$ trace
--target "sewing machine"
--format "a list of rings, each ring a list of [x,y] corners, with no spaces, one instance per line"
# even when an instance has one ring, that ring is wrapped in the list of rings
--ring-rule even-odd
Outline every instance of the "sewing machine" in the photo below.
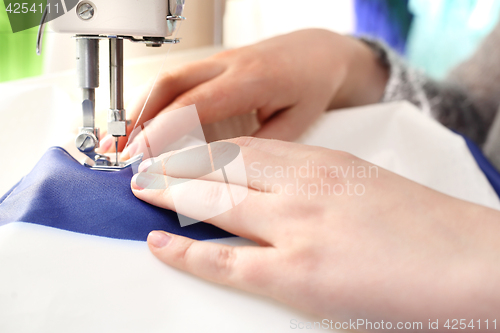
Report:
[[[55,32],[75,34],[77,49],[76,57],[77,65],[78,85],[82,90],[83,94],[82,99],[83,125],[80,129],[75,141],[78,150],[88,156],[86,165],[96,169],[113,170],[123,168],[132,162],[119,162],[118,155],[118,149],[116,149],[116,159],[113,163],[110,158],[95,151],[99,147],[100,137],[100,130],[95,125],[95,89],[99,87],[99,41],[104,38],[109,40],[110,70],[110,108],[108,114],[108,124],[107,133],[115,137],[117,148],[119,138],[127,135],[127,122],[123,96],[123,43],[125,39],[135,43],[142,43],[149,47],[160,47],[164,44],[175,44],[180,40],[165,38],[173,35],[177,27],[177,21],[184,20],[182,16],[185,0],[80,0],[72,10],[50,22],[50,29]],[[41,52],[42,37],[45,24],[48,19],[47,7],[44,12],[40,26],[37,47],[37,52]]]

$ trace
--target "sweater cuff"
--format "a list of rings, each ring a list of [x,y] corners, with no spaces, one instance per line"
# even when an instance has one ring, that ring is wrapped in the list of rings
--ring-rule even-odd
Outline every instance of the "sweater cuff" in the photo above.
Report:
[[[428,83],[429,79],[421,72],[411,68],[407,65],[402,57],[401,57],[383,42],[367,38],[361,37],[360,40],[373,50],[382,65],[387,67],[389,71],[389,77],[381,102],[388,102],[406,100],[420,108],[424,113],[431,114],[430,104],[423,87]]]

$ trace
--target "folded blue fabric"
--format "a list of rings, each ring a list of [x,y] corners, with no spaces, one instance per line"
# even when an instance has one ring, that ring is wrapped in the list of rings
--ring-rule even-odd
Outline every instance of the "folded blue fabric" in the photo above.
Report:
[[[500,174],[498,170],[494,167],[484,155],[479,147],[471,140],[467,136],[461,135],[463,136],[468,147],[476,162],[485,175],[488,180],[498,196],[500,197]]]
[[[13,222],[27,222],[75,232],[112,238],[144,241],[151,230],[161,230],[199,240],[233,237],[233,235],[212,225],[201,223],[181,227],[176,213],[150,205],[136,198],[130,188],[130,181],[133,175],[131,167],[115,172],[108,172],[91,170],[79,163],[62,148],[54,147],[47,151],[31,172],[26,176],[12,189],[0,199],[0,226]]]

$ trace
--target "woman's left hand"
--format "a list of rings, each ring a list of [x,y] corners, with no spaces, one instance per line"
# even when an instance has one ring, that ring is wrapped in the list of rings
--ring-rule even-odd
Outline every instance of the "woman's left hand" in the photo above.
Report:
[[[346,153],[285,142],[252,138],[240,138],[226,141],[240,146],[249,181],[231,186],[248,188],[248,195],[244,201],[228,211],[205,221],[218,227],[256,242],[259,246],[234,247],[186,238],[161,232],[151,232],[147,242],[153,254],[167,264],[214,282],[267,296],[326,318],[408,321],[421,320],[427,325],[428,319],[461,318],[479,319],[498,314],[500,299],[498,284],[500,277],[499,212],[441,194]],[[174,200],[168,182],[194,178],[188,168],[169,167],[168,163],[147,167],[150,162],[145,162],[132,182],[133,193],[139,198],[154,205],[175,210]],[[226,184],[208,177],[193,181],[188,192],[181,196],[185,205],[210,207],[220,202]],[[163,188],[150,185],[159,183],[168,184]]]

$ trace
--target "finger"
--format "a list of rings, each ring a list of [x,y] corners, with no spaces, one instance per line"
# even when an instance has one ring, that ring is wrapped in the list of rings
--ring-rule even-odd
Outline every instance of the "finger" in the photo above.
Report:
[[[279,197],[273,194],[265,194],[241,186],[219,182],[206,181],[197,179],[192,180],[167,177],[148,173],[141,173],[134,176],[131,187],[136,197],[153,205],[163,208],[173,210],[180,214],[199,221],[204,221],[235,234],[261,243],[265,242],[269,243],[272,237],[276,233],[272,224],[266,222],[262,215],[266,208],[276,206],[280,203]]]
[[[163,112],[150,121],[135,129],[130,135],[131,143],[123,150],[121,159],[125,160],[138,154],[143,153],[145,158],[149,158],[156,157],[166,152],[177,148],[181,139],[183,144],[188,144],[191,146],[196,144],[200,145],[205,144],[203,132],[199,119],[198,113],[194,105],[190,105],[179,109],[168,112]]]
[[[104,154],[109,152],[115,152],[115,139],[113,136],[109,135],[105,135],[103,139],[101,140],[99,144],[100,146],[96,150],[97,153]]]
[[[141,96],[130,108],[130,118],[134,125],[137,121],[138,117],[142,110],[150,92],[148,103],[143,112],[139,125],[153,118],[158,113],[170,104],[176,97],[197,86],[216,77],[225,71],[225,67],[222,63],[207,59],[184,66],[163,74],[156,83],[151,92],[151,88],[145,91]]]
[[[162,73],[153,88],[151,83],[138,98],[128,107],[130,123],[127,127],[127,133],[130,134],[132,130],[150,120],[171,103],[175,98],[202,83],[211,80],[224,72],[225,66],[222,62],[218,62],[210,59],[208,59],[186,65],[168,72]],[[124,148],[127,140],[121,138],[119,146],[120,151]],[[142,111],[141,121],[137,121]]]
[[[152,231],[148,237],[148,245],[152,253],[160,260],[166,264],[213,282],[260,294],[267,294],[273,282],[270,268],[276,266],[272,263],[277,259],[277,253],[273,247],[256,247],[248,246],[236,247],[204,241],[197,241],[180,236],[170,234],[160,231]]]
[[[293,142],[283,141],[275,139],[269,139],[254,137],[237,137],[239,138],[227,139],[220,142],[230,142],[236,144],[241,147],[246,147],[268,153],[272,155],[286,158],[288,157],[295,160],[308,156],[313,152],[323,149],[322,148],[295,143]]]
[[[287,141],[291,141],[295,140],[306,131],[306,129],[314,123],[317,117],[311,117],[311,114],[316,114],[310,111],[315,107],[308,105],[300,104],[288,110],[277,114],[264,123],[260,129],[254,134],[255,137],[282,140]]]
[[[265,192],[272,190],[274,184],[282,184],[287,181],[284,176],[284,171],[288,164],[288,160],[261,150],[248,147],[241,147],[231,142],[223,141],[201,146],[167,153],[162,155],[158,158],[146,160],[139,167],[139,172],[153,173],[176,178],[205,180],[210,181],[227,182]]]
[[[245,137],[240,137],[224,140],[221,142],[230,142],[236,144],[241,147],[246,147],[266,152],[273,155],[280,156],[289,156],[291,151],[296,150],[297,144],[285,141],[278,140],[272,139],[260,138],[252,136],[243,136]]]
[[[138,170],[139,173],[143,172],[147,172],[165,175],[166,176],[173,176],[168,174],[165,170],[165,165],[168,161],[172,155],[182,153],[189,150],[206,145],[200,145],[198,146],[188,147],[178,150],[174,150],[160,155],[160,156],[152,158],[145,160],[139,165]],[[188,176],[183,178],[189,178]]]
[[[198,124],[203,124],[215,122],[235,115],[252,112],[254,108],[253,106],[256,99],[247,89],[243,89],[240,81],[236,81],[230,76],[224,74],[201,84],[186,92],[177,98],[154,119],[149,122],[146,127],[149,137],[160,137],[162,134],[169,135],[168,133],[177,133],[186,127],[181,125],[173,125],[168,116],[170,113],[175,112],[192,105],[196,106]],[[128,151],[123,152],[122,159],[127,159],[131,157],[135,154],[144,153],[148,153],[145,142],[142,135],[138,135],[134,137],[130,136]],[[155,141],[159,146],[164,142],[160,139]],[[140,126],[133,131],[141,131]],[[180,136],[172,136],[172,141]],[[193,127],[187,127],[187,130],[191,129]],[[191,121],[191,126],[195,123]]]
[[[195,104],[199,114],[201,124],[207,124],[217,122],[233,116],[244,114],[252,112],[259,107],[261,96],[259,92],[259,88],[253,87],[242,78],[227,72],[209,81],[205,82],[179,96],[166,108],[165,112],[189,105]]]

